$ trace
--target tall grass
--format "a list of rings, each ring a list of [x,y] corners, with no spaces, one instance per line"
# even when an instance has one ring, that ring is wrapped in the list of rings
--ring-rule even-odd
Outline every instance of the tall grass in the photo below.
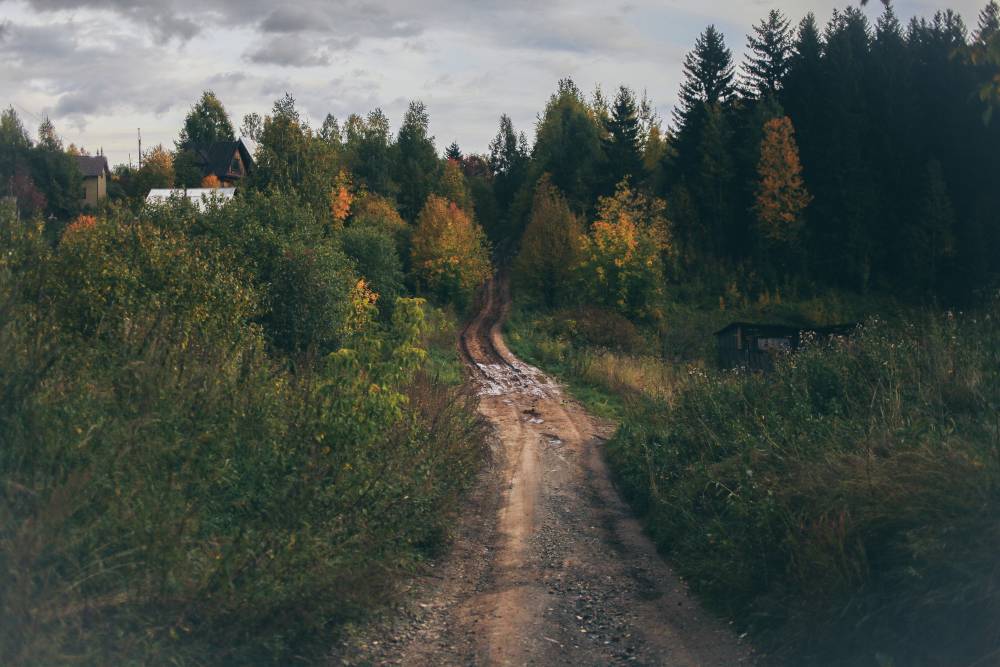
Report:
[[[891,326],[872,321],[856,339],[827,346],[818,345],[783,360],[772,375],[719,374],[693,370],[669,400],[634,400],[607,454],[624,490],[659,546],[698,592],[716,609],[739,620],[763,644],[794,664],[901,665],[931,666],[992,664],[1000,659],[1000,427],[1000,311],[997,305],[977,315],[929,317],[916,326]]]

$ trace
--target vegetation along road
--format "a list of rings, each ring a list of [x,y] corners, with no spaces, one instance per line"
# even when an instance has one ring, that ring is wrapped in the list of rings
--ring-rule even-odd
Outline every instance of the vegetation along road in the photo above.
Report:
[[[660,557],[612,486],[600,449],[613,426],[592,417],[540,371],[521,362],[506,347],[499,331],[509,301],[506,286],[495,280],[488,285],[480,313],[463,332],[460,343],[481,395],[480,411],[494,425],[498,439],[495,467],[458,529],[457,549],[439,568],[432,584],[418,595],[417,614],[393,628],[376,630],[379,639],[363,641],[340,657],[343,661],[388,664],[567,665],[750,665],[752,654],[725,626],[704,612]]]

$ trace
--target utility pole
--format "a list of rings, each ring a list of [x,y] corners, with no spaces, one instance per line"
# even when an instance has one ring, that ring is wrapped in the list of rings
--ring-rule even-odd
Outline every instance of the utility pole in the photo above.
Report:
[[[141,132],[141,128],[137,128],[138,144],[138,168],[141,169],[142,167],[142,145]]]

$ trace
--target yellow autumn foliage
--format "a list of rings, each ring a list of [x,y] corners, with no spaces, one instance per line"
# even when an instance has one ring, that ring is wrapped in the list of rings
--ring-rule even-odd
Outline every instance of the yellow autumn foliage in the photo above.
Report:
[[[462,305],[467,304],[474,291],[490,276],[491,268],[485,236],[480,226],[455,204],[440,196],[430,195],[417,220],[417,225],[412,238],[412,270],[419,285],[442,300],[454,302]]]

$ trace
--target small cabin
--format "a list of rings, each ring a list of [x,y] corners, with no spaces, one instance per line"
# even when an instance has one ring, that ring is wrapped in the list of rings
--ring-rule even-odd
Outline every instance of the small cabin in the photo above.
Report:
[[[735,322],[715,333],[719,365],[726,370],[739,368],[756,371],[769,371],[773,369],[775,357],[782,354],[794,353],[808,340],[822,341],[841,336],[846,337],[853,333],[858,325],[854,323],[819,327]]]

